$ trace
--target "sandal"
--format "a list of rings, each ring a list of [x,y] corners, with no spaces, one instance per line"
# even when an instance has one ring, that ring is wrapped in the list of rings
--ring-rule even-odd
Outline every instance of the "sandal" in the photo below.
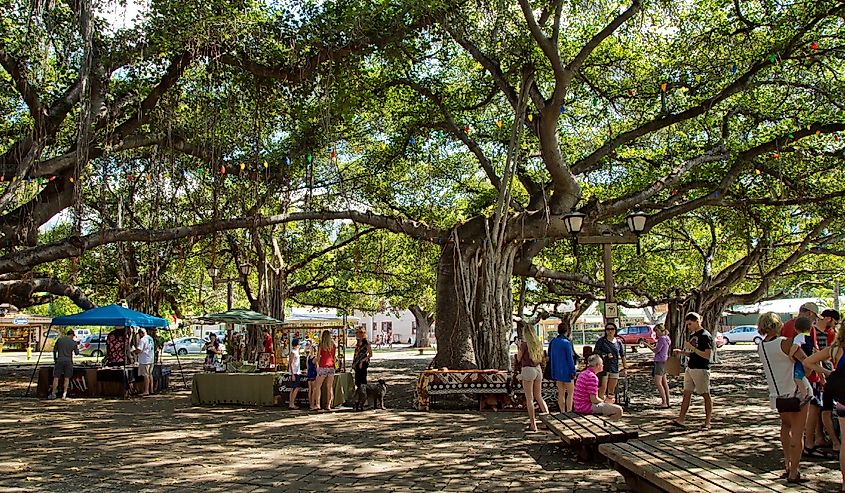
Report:
[[[801,472],[797,473],[796,477],[791,479],[787,477],[787,483],[792,484],[801,484],[805,483],[810,482],[810,479],[801,477],[800,473]]]
[[[671,419],[668,424],[671,426],[681,428],[686,428],[686,426],[685,424],[680,422],[676,419]]]
[[[811,447],[805,447],[802,452],[802,456],[808,458],[826,458],[826,455],[814,447],[810,448]]]

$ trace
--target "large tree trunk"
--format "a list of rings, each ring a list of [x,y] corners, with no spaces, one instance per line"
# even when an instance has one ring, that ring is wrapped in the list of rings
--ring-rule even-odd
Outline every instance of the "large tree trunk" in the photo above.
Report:
[[[509,356],[509,336],[513,327],[512,312],[513,300],[511,282],[514,258],[517,248],[516,244],[507,244],[499,250],[480,238],[460,238],[456,233],[442,250],[438,264],[437,281],[437,304],[435,332],[438,343],[437,353],[431,365],[436,368],[465,369],[475,368],[494,369],[508,369],[510,365]]]
[[[426,310],[415,304],[413,304],[408,307],[416,319],[416,340],[414,344],[414,347],[422,348],[431,347],[430,340],[431,327],[433,320],[433,314]]]

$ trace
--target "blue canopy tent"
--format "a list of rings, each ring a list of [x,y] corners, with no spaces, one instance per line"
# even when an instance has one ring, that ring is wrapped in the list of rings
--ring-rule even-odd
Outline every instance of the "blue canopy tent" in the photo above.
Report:
[[[155,328],[168,327],[169,323],[164,319],[126,308],[120,305],[113,304],[107,306],[95,308],[77,314],[55,318],[52,321],[52,325],[66,326],[75,325],[102,326],[125,326],[149,328]]]
[[[168,320],[126,308],[116,304],[91,309],[72,315],[54,318],[50,325],[65,326],[102,326],[154,328],[164,328],[169,327]],[[30,388],[38,367],[44,346],[39,354],[30,382]],[[177,354],[177,362],[182,373],[182,368]],[[184,385],[184,374],[182,374]],[[30,393],[28,388],[27,395]]]

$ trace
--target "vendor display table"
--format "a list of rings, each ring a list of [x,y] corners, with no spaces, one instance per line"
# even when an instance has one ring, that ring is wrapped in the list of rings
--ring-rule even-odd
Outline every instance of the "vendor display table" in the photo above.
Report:
[[[493,370],[425,370],[419,376],[416,388],[416,407],[420,410],[428,410],[433,396],[454,394],[506,394],[511,395],[524,393],[521,382],[509,371],[491,369]],[[542,386],[543,398],[548,401],[555,402],[557,398],[555,382],[544,380]]]
[[[121,367],[110,367],[102,368],[97,371],[97,377],[99,385],[99,392],[102,397],[112,397],[125,398],[129,393],[130,385],[139,379],[137,366]],[[169,377],[171,373],[171,368],[167,365],[154,365],[153,370],[154,385],[153,392],[156,393],[169,389]]]
[[[354,377],[352,373],[345,372],[335,373],[333,386],[334,390],[334,402],[335,406],[340,405],[345,403],[354,396]],[[288,402],[288,397],[291,390],[291,375],[287,374],[279,374],[278,385],[278,393],[283,396],[282,405],[286,406]],[[307,381],[302,375],[300,390],[297,396],[298,402],[304,401],[307,406],[308,400],[308,390]],[[321,393],[321,407],[326,405],[326,398],[325,385]]]
[[[67,393],[68,397],[97,397],[99,393],[97,369],[88,367],[78,366],[74,366],[73,373],[70,382],[69,389]],[[38,378],[36,391],[36,395],[42,398],[46,398],[53,379],[53,366],[48,367],[42,367],[38,369]],[[61,379],[58,385],[62,385]]]
[[[276,379],[276,373],[204,373],[194,375],[192,385],[191,401],[193,405],[204,404],[240,404],[266,406],[274,405],[274,386]]]

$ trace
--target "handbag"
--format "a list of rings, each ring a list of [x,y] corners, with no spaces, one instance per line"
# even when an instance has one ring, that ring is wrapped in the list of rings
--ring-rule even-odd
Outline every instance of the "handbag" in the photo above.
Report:
[[[763,341],[761,341],[760,346],[764,355],[770,375],[772,376],[772,380],[777,396],[775,402],[776,410],[780,413],[800,412],[801,402],[797,396],[781,396],[777,385],[776,378],[772,370]]]

